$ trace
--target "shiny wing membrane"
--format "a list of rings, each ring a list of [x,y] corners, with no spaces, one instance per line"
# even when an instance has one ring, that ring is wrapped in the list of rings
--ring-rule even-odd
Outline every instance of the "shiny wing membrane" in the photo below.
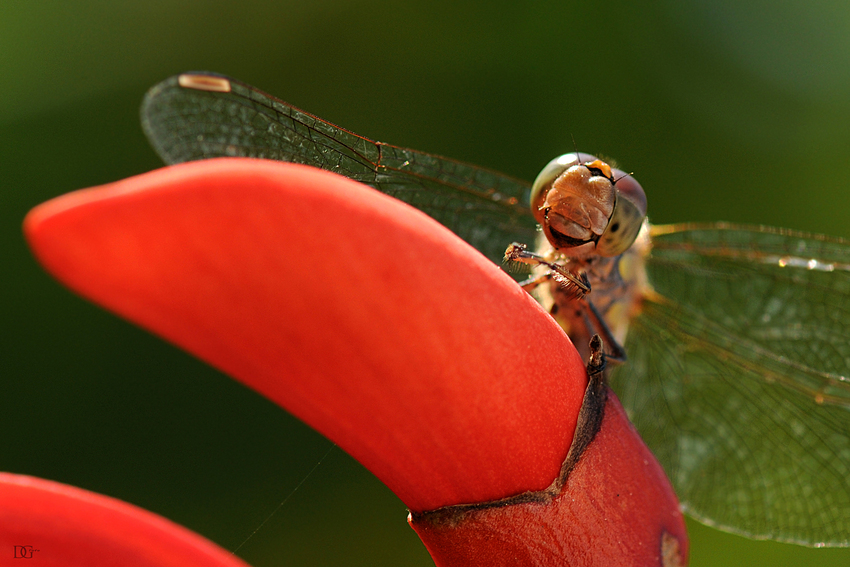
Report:
[[[143,128],[155,150],[169,164],[208,158],[231,156],[266,158],[310,165],[338,173],[364,183],[423,210],[496,262],[500,262],[508,244],[514,241],[532,243],[536,236],[536,224],[527,207],[530,185],[493,171],[425,153],[373,141],[336,126],[239,81],[205,73],[174,76],[153,87],[146,95],[141,109]]]
[[[653,227],[653,246],[647,272],[656,293],[645,301],[642,312],[633,322],[626,344],[629,362],[616,370],[612,382],[640,433],[665,468],[687,512],[702,521],[744,535],[810,545],[850,545],[850,269],[850,242],[780,230],[722,225]]]

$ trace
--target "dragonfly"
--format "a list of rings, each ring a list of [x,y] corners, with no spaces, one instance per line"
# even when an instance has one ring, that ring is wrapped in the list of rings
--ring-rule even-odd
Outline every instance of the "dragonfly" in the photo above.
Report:
[[[590,280],[586,299],[606,304],[596,322],[623,351],[623,364],[611,364],[609,381],[641,435],[667,472],[685,512],[703,523],[744,536],[814,546],[850,546],[850,274],[850,241],[781,229],[720,223],[655,226],[643,221],[627,251],[613,250],[617,269],[628,258],[644,280],[632,297],[632,314],[617,332],[612,313],[624,300]],[[225,156],[264,158],[311,165],[355,179],[421,209],[498,264],[511,242],[534,243],[539,236],[540,205],[531,206],[533,184],[497,172],[435,155],[370,140],[335,125],[235,79],[210,73],[187,73],[164,80],[146,94],[141,111],[143,129],[158,154],[169,164]],[[608,164],[576,152],[542,177],[553,177],[576,165],[608,180],[618,194],[629,178],[602,168]]]

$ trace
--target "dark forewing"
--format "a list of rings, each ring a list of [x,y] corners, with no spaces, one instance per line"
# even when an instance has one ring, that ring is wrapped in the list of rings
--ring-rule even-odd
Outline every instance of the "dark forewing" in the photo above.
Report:
[[[805,544],[850,545],[850,277],[850,242],[765,228],[718,226],[654,227],[652,255],[648,263],[649,280],[659,296],[647,300],[627,339],[628,363],[616,371],[611,381],[644,439],[666,469],[686,510],[699,519],[746,535]]]
[[[166,80],[147,92],[141,111],[144,130],[158,154],[169,164],[214,157],[233,156],[265,158],[312,165],[350,177],[419,208],[446,226],[495,261],[500,261],[507,245],[514,241],[533,243],[536,225],[527,208],[529,184],[492,171],[437,156],[372,141],[345,130],[236,80],[203,74],[227,85],[227,89],[203,90],[181,86],[177,76]]]

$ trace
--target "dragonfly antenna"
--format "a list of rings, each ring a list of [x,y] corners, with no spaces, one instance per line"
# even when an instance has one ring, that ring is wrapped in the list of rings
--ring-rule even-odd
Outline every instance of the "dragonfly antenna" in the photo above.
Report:
[[[615,184],[622,179],[626,178],[627,177],[633,177],[634,173],[635,172],[628,172],[630,173],[626,173],[620,177],[614,180],[613,183]]]
[[[574,137],[572,133],[570,133],[571,140],[572,140],[575,153],[578,160],[581,165],[582,162],[578,148]]]

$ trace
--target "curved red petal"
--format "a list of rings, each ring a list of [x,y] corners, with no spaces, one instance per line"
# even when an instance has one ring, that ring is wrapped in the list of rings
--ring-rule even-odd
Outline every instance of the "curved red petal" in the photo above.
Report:
[[[197,534],[155,514],[118,500],[52,481],[0,472],[0,546],[8,558],[33,559],[32,564],[47,567],[191,567],[247,567],[243,561]]]
[[[568,451],[586,381],[584,366],[560,328],[504,272],[423,213],[353,181],[308,167],[259,160],[223,159],[180,165],[59,198],[32,210],[25,223],[27,237],[38,258],[54,276],[77,292],[178,345],[262,393],[329,437],[371,470],[413,510],[425,510],[451,504],[486,501],[550,485]]]

